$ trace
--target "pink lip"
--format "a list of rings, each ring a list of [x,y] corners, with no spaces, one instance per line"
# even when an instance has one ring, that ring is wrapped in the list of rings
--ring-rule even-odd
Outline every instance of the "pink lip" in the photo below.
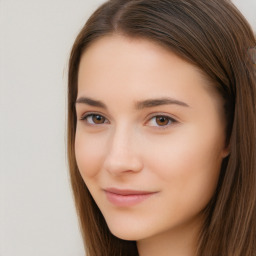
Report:
[[[123,190],[112,188],[107,188],[109,189],[104,189],[104,191],[108,200],[113,204],[116,206],[125,207],[132,206],[140,203],[147,199],[153,195],[157,193],[157,192],[142,191],[130,190]]]

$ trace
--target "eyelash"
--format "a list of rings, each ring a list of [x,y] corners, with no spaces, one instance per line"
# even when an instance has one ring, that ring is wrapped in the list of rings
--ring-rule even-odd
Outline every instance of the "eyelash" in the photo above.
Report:
[[[88,125],[92,126],[96,126],[104,124],[109,123],[109,122],[103,115],[95,113],[84,114],[80,119],[81,121],[85,121]],[[151,116],[147,122],[148,123],[155,119],[155,123],[156,122],[156,118],[163,118],[168,120],[168,123],[162,126],[160,125],[151,125],[152,127],[156,127],[161,129],[165,129],[169,127],[169,126],[173,124],[178,123],[178,121],[171,117],[167,115],[159,114],[155,114]],[[88,118],[91,118],[95,117],[97,116],[104,119],[104,123],[97,124],[95,123],[91,120],[91,124],[88,120]],[[106,121],[108,122],[105,122]]]
[[[178,123],[178,121],[171,117],[167,115],[159,114],[155,114],[151,116],[147,122],[148,125],[148,123],[153,121],[156,125],[151,125],[151,127],[156,127],[161,129],[165,129],[174,124]],[[157,122],[157,118],[164,118],[167,122],[168,120],[168,123],[163,125],[157,125],[156,122]]]
[[[104,120],[107,120],[103,115],[95,113],[88,113],[90,114],[86,114],[81,117],[80,120],[84,121],[90,125],[99,125],[101,124],[92,123],[94,124],[91,124],[90,121],[89,123],[87,119],[90,117],[92,118],[94,116],[98,116],[104,118]],[[109,123],[108,121],[107,123]]]

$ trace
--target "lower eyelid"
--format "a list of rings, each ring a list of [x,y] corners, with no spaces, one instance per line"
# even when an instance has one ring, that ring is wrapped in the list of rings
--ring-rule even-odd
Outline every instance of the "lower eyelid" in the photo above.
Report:
[[[166,115],[155,115],[151,117],[150,117],[148,122],[146,123],[150,123],[149,122],[153,120],[151,119],[156,119],[158,117],[162,117],[167,118],[169,122],[168,123],[168,124],[162,126],[162,127],[164,127],[171,125],[173,123],[177,123],[178,121],[171,117]],[[161,127],[161,126],[162,125],[154,125],[157,127]]]
[[[94,125],[97,126],[105,124],[109,124],[110,123],[108,119],[103,115],[99,113],[91,112],[90,112],[82,115],[80,115],[82,116],[78,119],[85,122],[89,125],[94,126]],[[168,119],[168,124],[164,125],[148,125],[150,126],[159,128],[163,128],[163,129],[180,122],[175,119],[174,118],[167,115],[161,114],[155,114],[150,117],[146,123],[147,124],[151,121],[153,120],[151,119],[156,119],[158,117],[163,117]],[[87,118],[94,116],[94,115],[98,115],[104,118],[104,123],[101,124],[91,123],[88,122]]]
[[[93,125],[97,126],[102,125],[110,122],[108,120],[104,115],[96,113],[87,113],[83,115],[80,117],[81,122],[82,121],[84,121],[88,124],[93,126]],[[97,123],[92,124],[88,122],[87,118],[91,117],[95,116],[94,115],[103,117],[104,119],[104,123],[100,124],[95,124]]]

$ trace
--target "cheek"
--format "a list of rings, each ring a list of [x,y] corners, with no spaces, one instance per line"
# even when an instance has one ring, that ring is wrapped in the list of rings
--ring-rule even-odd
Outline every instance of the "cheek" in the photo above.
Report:
[[[171,136],[165,140],[160,140],[154,147],[154,151],[149,152],[154,146],[148,146],[147,158],[150,165],[148,168],[153,172],[155,176],[163,182],[165,186],[172,194],[179,195],[178,198],[186,200],[193,197],[195,201],[199,198],[206,202],[208,201],[214,192],[218,181],[219,173],[222,160],[221,155],[221,150],[222,140],[215,138],[221,138],[216,135],[216,137],[202,136],[202,133],[195,132],[194,132],[193,128],[190,132],[182,133],[182,137],[177,134],[171,138]]]
[[[84,134],[77,131],[75,139],[75,154],[78,167],[79,170],[84,180],[96,176],[101,168],[103,159],[103,151],[104,147],[103,142],[84,135]]]

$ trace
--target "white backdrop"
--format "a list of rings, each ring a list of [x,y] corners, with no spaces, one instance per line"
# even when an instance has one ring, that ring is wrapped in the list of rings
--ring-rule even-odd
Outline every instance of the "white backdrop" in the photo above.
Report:
[[[0,256],[83,256],[83,249],[73,203],[68,175],[65,144],[66,106],[66,79],[68,55],[75,37],[89,15],[104,0],[0,0],[0,115],[0,169]],[[256,30],[256,0],[236,0],[234,1]]]

